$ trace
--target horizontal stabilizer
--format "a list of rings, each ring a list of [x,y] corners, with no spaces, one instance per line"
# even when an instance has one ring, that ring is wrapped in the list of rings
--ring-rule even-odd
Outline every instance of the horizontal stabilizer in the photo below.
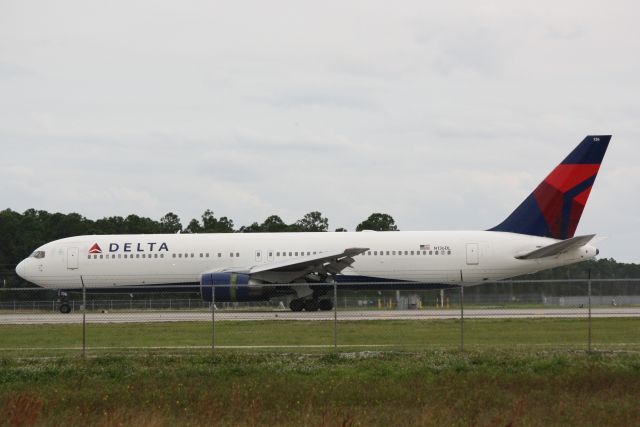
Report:
[[[569,251],[569,250],[583,246],[592,240],[595,236],[595,234],[591,234],[593,235],[578,236],[555,243],[535,250],[523,255],[516,256],[517,259],[536,259],[553,256]]]

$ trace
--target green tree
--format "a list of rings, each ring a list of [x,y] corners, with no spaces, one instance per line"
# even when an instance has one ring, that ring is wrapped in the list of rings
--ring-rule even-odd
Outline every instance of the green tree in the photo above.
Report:
[[[125,218],[124,223],[124,232],[127,234],[152,234],[159,233],[161,229],[160,223],[149,218],[145,217],[141,217],[134,214],[131,214]]]
[[[185,233],[199,233],[203,232],[203,228],[199,221],[195,218],[190,221],[190,222],[184,230]]]
[[[254,221],[251,225],[247,226],[241,226],[239,230],[239,232],[244,233],[256,233],[263,232],[261,225]]]
[[[248,226],[242,226],[239,231],[247,233],[268,232],[283,232],[292,231],[292,226],[285,224],[283,220],[279,216],[275,215],[270,215],[261,225],[255,222]]]
[[[381,231],[398,231],[398,229],[393,218],[390,215],[382,213],[372,213],[366,220],[362,222],[356,227],[356,231],[368,230]]]
[[[322,216],[321,212],[313,211],[308,213],[301,219],[297,221],[294,225],[296,231],[313,232],[324,232],[328,231],[328,219]]]
[[[208,209],[202,215],[203,232],[222,233],[230,233],[234,232],[234,226],[233,221],[226,217],[222,217],[218,219],[214,216],[214,212]]]
[[[261,230],[264,232],[284,232],[289,231],[290,227],[286,224],[284,222],[279,216],[275,215],[270,215],[261,225]]]
[[[182,225],[179,218],[175,213],[169,212],[160,219],[161,232],[166,233],[176,233],[182,231]]]
[[[345,228],[342,227],[335,229],[335,232],[345,232],[349,231]]]

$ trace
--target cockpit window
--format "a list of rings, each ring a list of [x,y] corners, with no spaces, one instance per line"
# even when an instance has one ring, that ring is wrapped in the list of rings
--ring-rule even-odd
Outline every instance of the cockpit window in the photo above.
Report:
[[[45,257],[45,252],[43,251],[36,251],[31,254],[31,257],[38,259],[41,259]]]

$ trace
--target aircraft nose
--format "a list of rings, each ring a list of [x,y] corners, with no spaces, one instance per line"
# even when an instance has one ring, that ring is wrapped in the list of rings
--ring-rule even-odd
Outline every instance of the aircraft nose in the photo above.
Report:
[[[18,275],[19,276],[24,279],[27,279],[25,278],[26,272],[26,260],[23,260],[17,265],[15,270]]]

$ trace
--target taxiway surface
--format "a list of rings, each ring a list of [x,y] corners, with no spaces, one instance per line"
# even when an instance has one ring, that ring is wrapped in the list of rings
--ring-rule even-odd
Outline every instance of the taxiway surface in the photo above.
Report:
[[[86,313],[86,323],[136,323],[202,321],[211,321],[212,317],[217,321],[246,321],[291,320],[303,321],[316,320],[334,320],[334,311],[316,312],[265,311],[242,311],[220,310],[213,313],[209,311],[150,311],[130,312],[118,311],[97,313],[93,312]],[[521,309],[464,309],[464,318],[506,319],[515,318],[586,318],[589,312],[586,308],[525,308]],[[377,320],[427,320],[460,318],[460,310],[359,310],[337,311],[338,321]],[[82,323],[84,314],[77,312],[68,314],[52,313],[10,313],[0,314],[0,325],[53,324],[65,324]],[[592,308],[592,317],[600,318],[613,317],[640,317],[640,307],[624,308],[613,307],[609,308]]]

